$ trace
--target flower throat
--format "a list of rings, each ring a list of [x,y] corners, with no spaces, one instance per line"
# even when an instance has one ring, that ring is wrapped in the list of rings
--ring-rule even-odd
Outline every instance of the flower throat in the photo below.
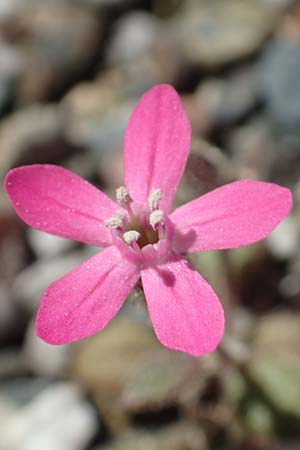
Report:
[[[159,209],[159,203],[162,197],[162,191],[159,189],[154,189],[151,193],[148,199],[148,204],[146,208],[140,208],[133,204],[133,202],[126,188],[123,185],[116,190],[116,199],[120,206],[125,209],[116,211],[114,215],[105,221],[106,226],[114,230],[119,237],[127,244],[136,250],[139,250],[146,246],[155,244],[165,237],[165,215],[163,211]]]

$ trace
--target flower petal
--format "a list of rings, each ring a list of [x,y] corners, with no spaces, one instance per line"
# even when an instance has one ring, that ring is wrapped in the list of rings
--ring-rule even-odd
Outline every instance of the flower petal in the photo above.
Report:
[[[65,344],[92,335],[103,329],[117,313],[131,290],[139,279],[139,273],[135,265],[123,259],[117,249],[113,246],[97,254],[51,285],[46,291],[43,296],[37,319],[36,330],[39,337],[51,344]]]
[[[170,217],[172,221],[176,226],[176,233],[174,237],[174,245],[177,251],[182,252],[204,251],[209,250],[233,248],[251,244],[264,238],[288,215],[292,205],[292,199],[291,192],[287,189],[272,183],[261,182],[252,180],[242,180],[218,188],[199,198],[184,205],[173,212]]]
[[[160,208],[168,212],[171,208],[172,202],[183,173],[190,148],[191,138],[191,130],[189,121],[182,106],[180,98],[174,88],[169,85],[159,85],[154,87],[144,95],[138,104],[130,119],[125,136],[125,182],[131,196],[136,202],[144,204],[152,190],[159,188],[163,191],[163,197],[160,203]]]
[[[6,175],[5,186],[6,190],[19,217],[31,227],[56,235],[90,244],[103,246],[111,244],[112,240],[110,231],[105,226],[103,221],[113,215],[118,206],[103,193],[82,178],[70,171],[61,167],[53,165],[38,165],[24,166],[12,170]]]
[[[224,326],[224,314],[222,306],[213,290],[197,271],[190,266],[187,261],[173,254],[170,261],[159,267],[151,267],[143,270],[141,274],[143,286],[152,322],[157,336],[161,343],[169,348],[186,352],[195,355],[200,355],[214,351],[223,336]]]

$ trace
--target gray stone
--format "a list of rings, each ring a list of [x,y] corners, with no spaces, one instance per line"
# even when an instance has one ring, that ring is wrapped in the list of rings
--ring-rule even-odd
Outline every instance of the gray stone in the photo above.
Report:
[[[291,214],[282,222],[278,226],[271,234],[267,237],[266,242],[271,252],[277,259],[282,260],[293,259],[297,256],[299,251],[298,247],[299,243],[299,225],[295,219]]]
[[[0,344],[6,344],[13,343],[19,339],[23,333],[26,322],[26,319],[22,310],[19,305],[15,303],[10,292],[10,289],[8,284],[0,279]]]
[[[298,76],[300,69],[300,47],[297,41],[282,39],[278,39],[270,43],[265,51],[261,63],[261,95],[265,98],[268,109],[277,126],[281,127],[281,132],[289,132],[299,136],[300,112],[300,80]]]
[[[13,17],[19,10],[24,0],[0,0],[0,21],[3,20]]]
[[[83,261],[84,257],[81,252],[75,252],[77,253],[70,254],[64,257],[60,257],[48,260],[42,260],[35,263],[28,267],[17,276],[13,286],[13,292],[17,301],[31,313],[35,313],[39,305],[41,295],[52,282],[61,277]]]
[[[102,447],[93,450],[177,450],[207,450],[207,446],[206,437],[203,431],[199,427],[185,422],[180,423],[172,426],[168,426],[161,430],[150,433],[149,431],[129,431],[110,444]]]
[[[38,258],[50,258],[55,257],[69,250],[74,246],[74,242],[68,239],[52,235],[33,229],[28,229],[28,239],[31,246],[35,253]]]
[[[248,369],[252,377],[270,401],[279,412],[283,413],[295,418],[299,421],[300,415],[300,386],[299,382],[300,372],[300,357],[299,353],[300,339],[300,314],[295,312],[278,312],[261,319],[258,324],[255,330],[255,334],[251,356],[249,360]]]
[[[271,8],[265,7],[257,2],[238,0],[220,0],[216,1],[204,0],[197,2],[191,0],[184,2],[185,8],[179,11],[178,16],[174,21],[174,38],[178,43],[178,49],[182,51],[190,63],[210,68],[215,68],[248,56],[258,50],[271,31],[274,24],[274,15]]]
[[[66,383],[62,383],[50,386],[39,394],[27,405],[15,411],[15,414],[11,414],[0,423],[1,446],[7,450],[84,450],[97,431],[98,423],[95,412],[88,402],[83,398],[83,394],[77,386]]]
[[[161,24],[155,16],[149,13],[141,11],[133,11],[121,17],[114,25],[114,31],[111,39],[108,45],[107,52],[107,59],[110,64],[122,64],[137,60],[145,55],[150,53],[159,38],[159,34],[161,33]]]
[[[68,369],[70,361],[70,345],[51,345],[45,342],[35,334],[35,326],[34,322],[31,322],[27,330],[23,346],[22,354],[28,370],[36,376],[41,376],[51,378],[60,378],[65,377],[68,373]]]
[[[100,18],[95,15],[85,4],[66,0],[23,0],[11,11],[7,8],[6,16],[7,20],[4,30],[4,36],[13,36],[14,46],[21,53],[23,62],[23,69],[17,84],[17,97],[28,103],[33,100],[42,100],[56,95],[72,81],[83,74],[90,66],[97,54],[101,38],[102,23]]]
[[[3,120],[0,126],[0,145],[1,149],[0,156],[0,179],[3,178],[8,170],[18,165],[40,162],[50,163],[56,161],[70,153],[70,148],[58,144],[63,140],[65,119],[62,113],[54,106],[48,106],[36,105],[16,112]]]
[[[14,96],[17,79],[21,72],[22,68],[22,59],[20,53],[11,45],[2,43],[0,39],[0,53],[1,57],[0,74],[0,114],[5,111],[5,110],[13,100]],[[1,9],[0,11],[0,22],[1,20]]]
[[[124,428],[129,420],[122,406],[120,397],[125,384],[134,367],[139,367],[139,363],[140,357],[144,354],[148,354],[154,349],[160,346],[155,337],[151,329],[143,325],[124,319],[115,319],[101,332],[90,338],[80,342],[74,349],[73,377],[84,387],[94,400],[102,414],[104,419],[113,432],[119,432]],[[101,365],[98,361],[102,361]]]

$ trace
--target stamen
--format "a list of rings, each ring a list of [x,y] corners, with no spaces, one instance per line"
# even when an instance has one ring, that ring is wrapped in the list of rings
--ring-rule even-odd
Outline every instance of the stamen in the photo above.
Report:
[[[164,221],[165,217],[165,213],[161,210],[156,209],[156,210],[151,212],[150,217],[150,221],[149,219],[150,224],[155,231],[157,229],[157,225],[162,223]]]
[[[132,247],[136,250],[139,250],[139,246],[138,246],[137,242],[141,235],[140,233],[134,230],[129,230],[131,231],[128,231],[123,234],[123,238],[126,243],[133,246]]]
[[[123,186],[120,187],[116,189],[116,197],[117,201],[121,206],[125,206],[129,204],[132,200],[127,189]]]
[[[105,225],[110,228],[121,228],[124,224],[124,220],[126,216],[126,215],[125,211],[119,210],[121,211],[118,211],[110,218],[104,221]]]
[[[152,211],[157,210],[159,206],[159,203],[163,195],[162,191],[159,189],[154,189],[148,198],[148,204],[151,212]]]

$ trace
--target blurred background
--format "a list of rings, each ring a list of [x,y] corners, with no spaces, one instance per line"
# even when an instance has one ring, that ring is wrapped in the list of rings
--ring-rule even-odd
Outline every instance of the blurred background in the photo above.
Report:
[[[55,163],[73,170],[113,196],[116,188],[122,184],[122,139],[127,120],[139,97],[154,84],[165,82],[173,84],[180,93],[193,127],[192,151],[177,199],[178,205],[225,183],[245,177],[275,182],[290,187],[295,195],[295,210],[264,242],[246,248],[229,251],[194,254],[190,259],[212,285],[223,302],[227,318],[226,335],[218,351],[211,355],[195,358],[165,349],[156,340],[147,316],[141,291],[135,290],[118,316],[103,332],[89,339],[67,346],[49,346],[34,335],[34,320],[41,293],[50,283],[93,254],[97,250],[27,228],[15,215],[2,188],[0,192],[0,450],[298,450],[300,446],[300,218],[298,206],[300,183],[300,1],[282,0],[0,0],[0,181],[12,167],[35,163]]]

